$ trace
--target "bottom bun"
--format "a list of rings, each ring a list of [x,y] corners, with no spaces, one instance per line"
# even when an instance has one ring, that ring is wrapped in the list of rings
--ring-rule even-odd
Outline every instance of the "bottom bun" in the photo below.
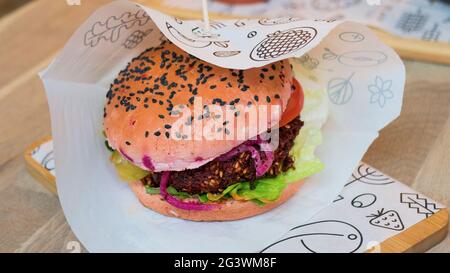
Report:
[[[228,221],[241,219],[258,215],[271,210],[283,203],[295,194],[303,184],[303,181],[289,184],[283,192],[281,196],[277,201],[269,203],[263,206],[260,206],[251,201],[237,201],[232,199],[222,203],[214,209],[202,211],[194,210],[185,210],[174,207],[163,199],[161,195],[156,195],[147,194],[144,185],[139,181],[129,183],[130,187],[137,196],[139,200],[144,206],[164,215],[194,221]]]

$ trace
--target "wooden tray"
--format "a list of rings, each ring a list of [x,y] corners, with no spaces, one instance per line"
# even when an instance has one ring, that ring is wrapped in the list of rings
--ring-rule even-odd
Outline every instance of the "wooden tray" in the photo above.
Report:
[[[446,237],[448,226],[448,212],[447,208],[441,207],[437,207],[436,202],[421,195],[406,186],[402,185],[404,192],[420,195],[420,200],[425,200],[425,203],[431,204],[430,208],[433,207],[423,220],[421,220],[393,236],[386,239],[377,246],[373,248],[369,248],[366,252],[424,252],[440,242]],[[55,194],[57,194],[56,179],[49,169],[45,168],[42,162],[38,162],[32,155],[39,151],[40,147],[51,144],[51,137],[49,136],[34,143],[26,150],[24,155],[27,167],[31,175],[37,179],[42,185]],[[363,164],[366,168],[370,168],[370,174],[376,173],[378,181],[382,175],[385,179],[382,184],[399,183],[393,179],[386,176],[377,170],[368,166]],[[335,212],[336,208],[332,208],[335,203],[345,199],[345,191],[340,195],[329,208],[324,209],[326,215],[327,210]],[[358,180],[357,172],[361,173],[360,167],[352,176],[352,178],[346,186]],[[54,152],[52,149],[45,152],[45,158]],[[317,222],[324,222],[319,216],[319,219],[312,218]],[[364,233],[367,231],[360,228],[359,232]],[[366,173],[359,178],[366,178]],[[386,231],[380,228],[381,233]],[[372,228],[370,225],[364,228]],[[379,195],[377,199],[382,199]],[[318,214],[324,214],[323,211]],[[412,207],[413,210],[417,208]],[[349,214],[345,212],[342,214]]]
[[[431,42],[415,39],[403,38],[386,32],[378,28],[372,27],[373,30],[382,41],[394,49],[402,58],[421,61],[446,64],[450,64],[450,44],[439,42]],[[180,8],[168,7],[164,5],[164,1],[154,0],[146,0],[145,5],[159,10],[165,13],[184,19],[188,18],[191,19],[201,19],[202,15],[201,11],[197,11],[182,9]],[[226,19],[239,18],[239,16],[233,16],[225,14],[221,14],[210,12],[209,14],[212,20],[217,19]]]

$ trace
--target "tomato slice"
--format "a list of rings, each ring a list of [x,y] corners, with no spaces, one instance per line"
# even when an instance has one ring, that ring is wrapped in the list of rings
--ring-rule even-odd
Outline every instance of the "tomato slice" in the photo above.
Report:
[[[281,127],[287,124],[299,115],[304,103],[304,96],[302,88],[299,82],[294,78],[293,80],[294,90],[293,90],[290,98],[289,98],[287,106],[281,117],[279,125],[279,127]]]

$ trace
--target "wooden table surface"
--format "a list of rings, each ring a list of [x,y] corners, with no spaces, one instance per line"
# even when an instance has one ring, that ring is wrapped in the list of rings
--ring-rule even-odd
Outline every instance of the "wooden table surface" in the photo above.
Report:
[[[48,107],[42,83],[37,76],[37,72],[44,68],[58,52],[76,28],[81,23],[98,7],[111,0],[81,0],[81,6],[68,6],[64,0],[35,0],[0,18],[0,100],[0,240],[0,252],[69,252],[78,250],[78,242],[66,221],[57,198],[38,183],[27,173],[23,156],[24,149],[34,141],[51,133]],[[407,74],[407,79],[403,109],[400,117],[380,132],[380,136],[372,145],[362,160],[367,163],[396,178],[415,189],[450,207],[450,66],[409,61],[405,61]],[[432,252],[450,252],[450,236],[430,250]],[[145,4],[145,0],[137,1]]]

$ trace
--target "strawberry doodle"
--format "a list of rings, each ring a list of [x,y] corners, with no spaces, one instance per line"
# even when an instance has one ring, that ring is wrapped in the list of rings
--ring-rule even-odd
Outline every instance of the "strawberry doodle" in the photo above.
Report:
[[[376,214],[372,214],[366,217],[372,218],[369,222],[370,224],[374,226],[393,230],[398,231],[402,231],[404,228],[404,226],[398,212],[397,212],[393,210],[384,211],[384,209],[380,209]]]

